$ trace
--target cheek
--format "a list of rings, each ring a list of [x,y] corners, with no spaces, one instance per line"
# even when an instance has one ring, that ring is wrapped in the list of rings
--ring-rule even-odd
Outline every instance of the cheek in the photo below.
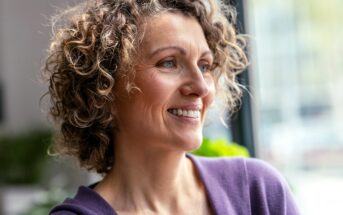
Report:
[[[138,82],[137,81],[137,85],[141,90],[141,92],[144,98],[147,102],[147,104],[155,105],[159,103],[163,103],[166,99],[168,99],[174,90],[175,86],[175,82],[170,79],[160,76],[156,75],[152,75],[147,77],[146,77]]]

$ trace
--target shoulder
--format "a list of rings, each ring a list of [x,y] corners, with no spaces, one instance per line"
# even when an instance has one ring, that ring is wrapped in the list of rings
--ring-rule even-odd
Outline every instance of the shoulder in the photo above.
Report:
[[[203,175],[204,180],[221,187],[228,199],[235,199],[231,202],[245,202],[247,207],[249,208],[253,214],[279,214],[281,215],[288,214],[292,215],[299,214],[286,180],[281,175],[276,169],[266,162],[258,159],[252,158],[227,157],[223,158],[207,158],[195,156],[192,158],[198,167],[201,175]]]
[[[251,206],[251,210],[257,214],[263,214],[268,211],[272,214],[284,214],[295,215],[300,214],[298,210],[291,191],[285,178],[273,167],[269,164],[261,160],[255,159],[245,159],[246,171],[249,188],[250,202]]]
[[[227,174],[231,178],[238,177],[242,179],[244,178],[248,184],[260,183],[267,183],[265,184],[274,183],[278,183],[281,185],[286,185],[285,181],[279,172],[269,164],[266,162],[258,159],[252,158],[230,157],[211,158],[196,156],[191,156],[192,160],[195,162],[199,169],[203,172],[219,175]]]
[[[74,198],[68,198],[62,203],[56,206],[50,211],[49,215],[100,215],[104,214],[109,215],[116,215],[115,211],[112,208],[103,198],[92,189],[90,187],[80,186]]]
[[[287,184],[283,177],[276,169],[266,162],[265,161],[253,158],[247,158],[249,159],[244,159],[245,170],[247,175],[247,177],[250,183],[267,183],[267,184],[271,183],[275,183],[279,184],[283,186],[287,186]]]
[[[258,188],[258,189],[263,188],[270,189],[272,185],[272,187],[281,187],[286,186],[286,183],[281,175],[269,164],[264,161],[257,159],[253,158],[231,157],[227,157],[211,158],[196,156],[192,156],[192,159],[198,168],[201,173],[206,177],[215,180],[219,180],[223,183],[231,183],[236,185],[239,184],[245,187],[245,189]]]
[[[237,157],[215,157],[217,158],[210,157],[206,157],[190,155],[192,156],[189,156],[197,168],[197,169],[204,180],[209,181],[213,184],[217,184],[218,186],[231,187],[237,187],[237,183],[241,183],[242,186],[245,186],[246,182],[246,175],[244,170],[245,162],[243,158]]]

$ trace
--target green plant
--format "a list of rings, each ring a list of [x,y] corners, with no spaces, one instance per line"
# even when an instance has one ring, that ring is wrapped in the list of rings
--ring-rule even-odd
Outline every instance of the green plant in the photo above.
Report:
[[[49,146],[51,137],[51,132],[48,130],[35,130],[29,132],[17,135],[8,135],[0,137],[0,183],[22,184],[35,183],[39,180],[42,172],[44,168],[45,162],[47,158],[47,150]]]
[[[249,157],[249,153],[247,149],[244,147],[235,143],[230,143],[224,139],[217,139],[213,140],[205,137],[200,148],[192,152],[193,154],[198,155],[210,157],[232,156],[234,156]]]

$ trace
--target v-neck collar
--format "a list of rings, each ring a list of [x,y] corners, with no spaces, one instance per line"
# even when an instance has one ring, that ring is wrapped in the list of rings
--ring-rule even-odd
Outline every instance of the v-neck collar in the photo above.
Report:
[[[224,180],[224,178],[219,178],[218,180],[218,175],[214,176],[209,171],[212,167],[204,165],[208,162],[203,162],[200,160],[210,160],[210,158],[198,157],[190,154],[186,154],[186,157],[190,159],[193,164],[198,175],[205,188],[206,196],[212,211],[214,215],[230,214],[235,213],[232,209],[231,201],[225,201],[227,198],[225,191],[220,184],[220,180]],[[80,186],[78,193],[75,198],[80,200],[86,202],[89,207],[99,208],[99,206],[94,205],[94,203],[102,205],[102,211],[104,210],[114,215],[117,215],[116,211],[110,206],[108,202],[101,197],[98,193],[94,191],[95,183],[87,187],[85,186]],[[90,201],[91,199],[96,201]],[[225,204],[222,203],[225,202]]]
[[[219,186],[216,186],[217,182],[210,176],[199,162],[198,158],[190,154],[186,154],[187,157],[191,160],[194,165],[197,172],[205,188],[206,195],[210,205],[211,209],[211,210],[214,214],[215,215],[219,215],[226,214],[225,205],[219,203],[225,198],[225,194],[222,189],[221,190]]]

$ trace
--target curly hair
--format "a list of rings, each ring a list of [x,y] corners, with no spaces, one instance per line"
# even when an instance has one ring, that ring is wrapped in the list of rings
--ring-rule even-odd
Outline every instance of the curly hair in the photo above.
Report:
[[[223,92],[228,111],[233,111],[239,102],[242,93],[242,89],[236,80],[236,75],[247,67],[248,61],[244,52],[245,40],[235,29],[236,12],[233,7],[222,4],[218,5],[215,0],[96,0],[91,0],[87,2],[65,10],[53,19],[54,32],[43,72],[44,77],[48,80],[51,105],[49,113],[55,123],[58,130],[54,139],[53,150],[61,155],[70,155],[78,159],[81,166],[105,175],[112,167],[114,160],[114,138],[117,131],[116,117],[112,107],[115,100],[113,90],[119,77],[128,77],[127,87],[128,91],[134,87],[133,81],[129,77],[134,73],[132,60],[142,39],[144,19],[165,12],[180,13],[186,16],[194,17],[201,26],[208,44],[214,56],[214,63],[211,69],[217,90]]]

